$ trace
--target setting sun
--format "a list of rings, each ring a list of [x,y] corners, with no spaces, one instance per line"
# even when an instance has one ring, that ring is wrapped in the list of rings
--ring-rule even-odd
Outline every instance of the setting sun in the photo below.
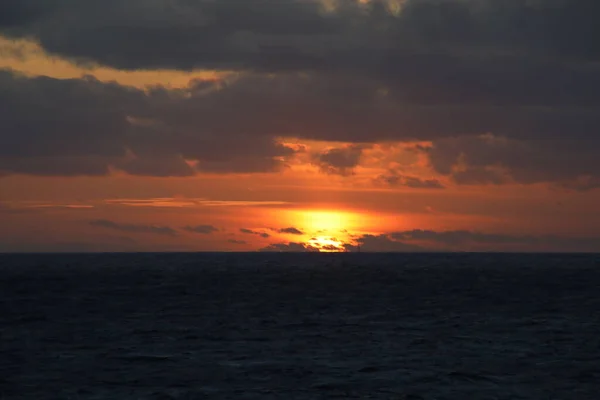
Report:
[[[317,249],[321,252],[341,252],[345,251],[344,243],[332,237],[318,236],[308,240],[307,244],[312,247]]]
[[[358,214],[346,211],[328,210],[298,210],[293,212],[292,218],[295,225],[303,227],[305,235],[303,239],[306,246],[321,252],[342,252],[346,251],[345,245],[353,243],[351,232],[361,229],[361,225],[365,218]]]

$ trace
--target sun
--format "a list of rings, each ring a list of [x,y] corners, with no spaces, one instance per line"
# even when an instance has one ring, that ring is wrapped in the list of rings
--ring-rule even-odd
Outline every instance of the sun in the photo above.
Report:
[[[321,252],[342,252],[346,251],[343,242],[333,237],[318,236],[308,240],[307,243],[310,247],[318,249]]]
[[[346,251],[344,244],[349,242],[349,237],[348,230],[356,227],[356,216],[352,213],[343,211],[331,210],[297,210],[294,219],[298,225],[304,227],[306,234],[305,244],[311,248],[319,250],[321,252],[342,252]]]
[[[364,231],[363,226],[369,219],[369,215],[345,210],[317,209],[297,209],[281,211],[278,215],[278,224],[297,228],[303,234],[293,236],[289,235],[284,239],[301,243],[306,247],[308,251],[331,252],[346,252],[349,244],[354,244],[356,234]]]

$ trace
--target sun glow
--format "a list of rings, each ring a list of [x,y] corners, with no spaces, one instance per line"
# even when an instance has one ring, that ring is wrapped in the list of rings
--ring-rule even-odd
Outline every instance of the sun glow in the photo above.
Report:
[[[334,210],[293,210],[288,217],[291,225],[299,228],[304,234],[302,241],[308,248],[322,252],[341,252],[346,251],[345,244],[352,243],[352,238],[350,233],[359,228],[361,219],[359,215],[351,212]]]
[[[341,252],[345,251],[344,242],[332,237],[318,236],[308,240],[307,244],[312,247],[317,249],[321,252]]]
[[[361,236],[367,234],[376,234],[386,229],[390,225],[398,226],[395,220],[390,219],[384,214],[371,213],[366,211],[349,209],[345,210],[321,208],[310,208],[296,209],[282,208],[272,214],[271,226],[278,227],[293,227],[297,233],[279,231],[277,241],[285,243],[303,244],[308,251],[333,252],[340,252],[353,251],[357,244],[357,239]]]
[[[340,211],[328,211],[320,210],[318,211],[308,210],[306,211],[295,211],[295,220],[298,225],[303,226],[306,230],[315,234],[324,232],[333,233],[338,233],[354,227],[356,225],[354,214]]]

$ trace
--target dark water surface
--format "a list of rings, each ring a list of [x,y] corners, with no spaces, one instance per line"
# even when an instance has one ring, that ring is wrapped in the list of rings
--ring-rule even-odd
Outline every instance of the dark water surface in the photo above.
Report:
[[[600,399],[600,255],[518,255],[448,254],[424,255],[317,254],[256,254],[0,255],[0,399],[193,399],[216,398],[296,399],[343,398],[420,399]]]

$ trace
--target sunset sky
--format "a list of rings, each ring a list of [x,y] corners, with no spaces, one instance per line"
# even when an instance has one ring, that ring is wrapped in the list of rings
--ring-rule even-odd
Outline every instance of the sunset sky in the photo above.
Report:
[[[109,251],[340,251],[467,251],[600,251],[600,35],[599,0],[2,0],[0,6],[0,252]]]

